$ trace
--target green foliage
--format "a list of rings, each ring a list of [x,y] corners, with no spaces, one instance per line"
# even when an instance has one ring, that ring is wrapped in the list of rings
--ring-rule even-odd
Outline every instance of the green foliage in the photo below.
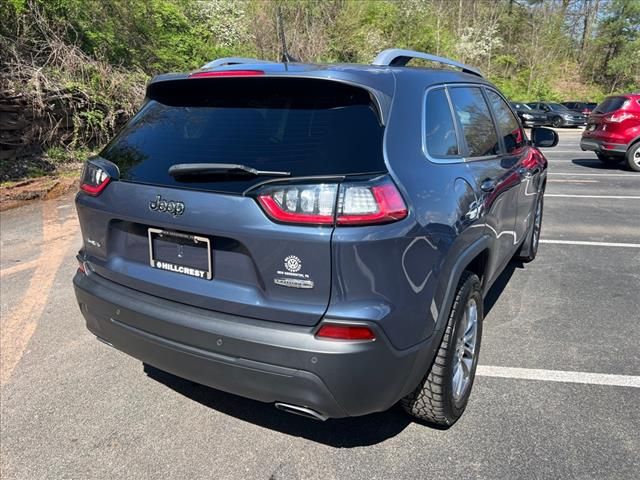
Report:
[[[213,0],[0,0],[0,71],[8,73],[10,87],[33,98],[33,108],[51,121],[51,128],[31,132],[54,163],[63,162],[85,147],[94,148],[104,143],[136,109],[142,99],[147,80],[159,72],[193,70],[217,57],[246,56],[276,60],[282,56],[277,17],[282,18],[289,52],[306,62],[344,62],[369,63],[381,49],[396,47],[424,51],[454,58],[478,67],[511,99],[519,101],[550,100],[600,100],[607,94],[640,88],[640,0]],[[432,66],[427,62],[411,62],[417,66]]]

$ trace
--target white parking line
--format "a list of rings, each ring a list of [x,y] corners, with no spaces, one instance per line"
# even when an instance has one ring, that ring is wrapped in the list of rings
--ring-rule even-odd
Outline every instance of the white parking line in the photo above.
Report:
[[[602,164],[599,159],[582,158],[564,159],[548,158],[548,159],[551,164],[566,163],[575,163],[575,160],[579,160],[580,163],[587,163]],[[581,164],[575,164],[579,166]]]
[[[588,179],[549,179],[548,182],[555,183],[577,183],[581,184],[588,183],[602,183],[598,180]]]
[[[619,173],[579,173],[557,172],[549,172],[548,175],[565,176],[597,176],[620,177],[624,177],[640,179],[640,174],[636,174],[630,173],[631,174]]]
[[[640,248],[640,244],[630,243],[618,243],[606,242],[584,241],[558,240],[546,239],[540,239],[539,243],[552,244],[577,245],[592,246],[614,247],[629,248]]]
[[[608,374],[568,371],[536,369],[478,365],[476,374],[480,376],[545,381],[614,386],[640,388],[640,376]]]
[[[586,198],[609,199],[629,199],[636,200],[640,199],[640,196],[622,196],[600,195],[591,195],[569,194],[549,194],[545,193],[544,197],[552,197],[575,198]]]

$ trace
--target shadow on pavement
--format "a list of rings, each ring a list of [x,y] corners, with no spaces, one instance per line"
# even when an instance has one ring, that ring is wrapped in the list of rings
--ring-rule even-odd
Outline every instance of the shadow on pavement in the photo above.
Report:
[[[621,160],[619,163],[610,164],[606,164],[598,159],[588,159],[575,159],[571,160],[572,163],[579,166],[584,167],[600,170],[613,170],[618,171],[623,170],[627,170],[626,163]]]
[[[365,416],[342,419],[331,419],[324,422],[320,422],[279,411],[272,405],[244,398],[191,382],[150,366],[146,365],[145,372],[150,378],[163,384],[180,394],[205,406],[247,422],[266,428],[338,448],[349,448],[373,445],[394,437],[406,428],[413,421],[397,406],[385,412]]]
[[[500,275],[488,291],[484,301],[484,314],[485,318],[490,312],[512,277],[516,269],[521,268],[525,268],[523,263],[519,261],[511,260]]]

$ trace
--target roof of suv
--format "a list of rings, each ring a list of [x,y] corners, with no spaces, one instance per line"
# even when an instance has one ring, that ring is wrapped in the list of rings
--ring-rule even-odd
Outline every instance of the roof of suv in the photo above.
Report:
[[[232,72],[237,71],[239,77],[258,71],[262,75],[271,77],[276,76],[323,79],[347,83],[366,88],[373,94],[381,110],[383,123],[386,123],[392,99],[398,84],[405,84],[417,81],[424,87],[445,83],[479,83],[491,85],[475,68],[444,58],[418,52],[396,49],[389,49],[380,53],[372,65],[360,64],[327,64],[279,63],[247,58],[222,58],[210,62],[197,71],[188,73],[172,73],[159,75],[153,78],[147,88],[152,90],[155,84],[186,79],[192,76],[201,77],[221,77],[234,76]],[[412,58],[419,58],[460,69],[410,67],[404,66]]]

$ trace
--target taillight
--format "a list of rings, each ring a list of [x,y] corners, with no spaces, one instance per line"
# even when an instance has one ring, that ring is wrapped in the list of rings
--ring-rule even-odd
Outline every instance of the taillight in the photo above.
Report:
[[[375,339],[375,333],[369,327],[361,325],[354,325],[325,323],[320,328],[316,334],[316,338],[322,339],[333,340],[362,341],[370,341]]]
[[[89,161],[85,163],[81,177],[80,189],[90,195],[95,196],[100,194],[108,184],[111,178],[107,172],[97,165]]]
[[[275,220],[288,223],[319,224],[333,224],[337,188],[337,184],[320,184],[318,185],[282,185],[270,188],[260,193],[258,199],[260,203],[268,215]]]
[[[249,76],[255,76],[264,75],[264,71],[260,70],[226,70],[224,71],[210,71],[196,72],[190,75],[189,74],[189,78],[198,78],[221,77]]]
[[[367,182],[351,182],[339,184],[317,184],[291,185],[283,184],[269,187],[259,192],[257,197],[260,204],[268,215],[274,220],[287,223],[326,225],[364,225],[393,222],[406,217],[408,210],[398,190],[389,178]]]
[[[605,117],[605,121],[606,121],[610,123],[618,123],[623,122],[623,121],[634,117],[634,116],[631,112],[619,111],[614,113],[607,117]]]
[[[389,181],[382,184],[370,187],[364,187],[352,185],[342,185],[338,202],[337,225],[357,225],[392,222],[407,217],[407,209],[401,196],[394,184]]]

